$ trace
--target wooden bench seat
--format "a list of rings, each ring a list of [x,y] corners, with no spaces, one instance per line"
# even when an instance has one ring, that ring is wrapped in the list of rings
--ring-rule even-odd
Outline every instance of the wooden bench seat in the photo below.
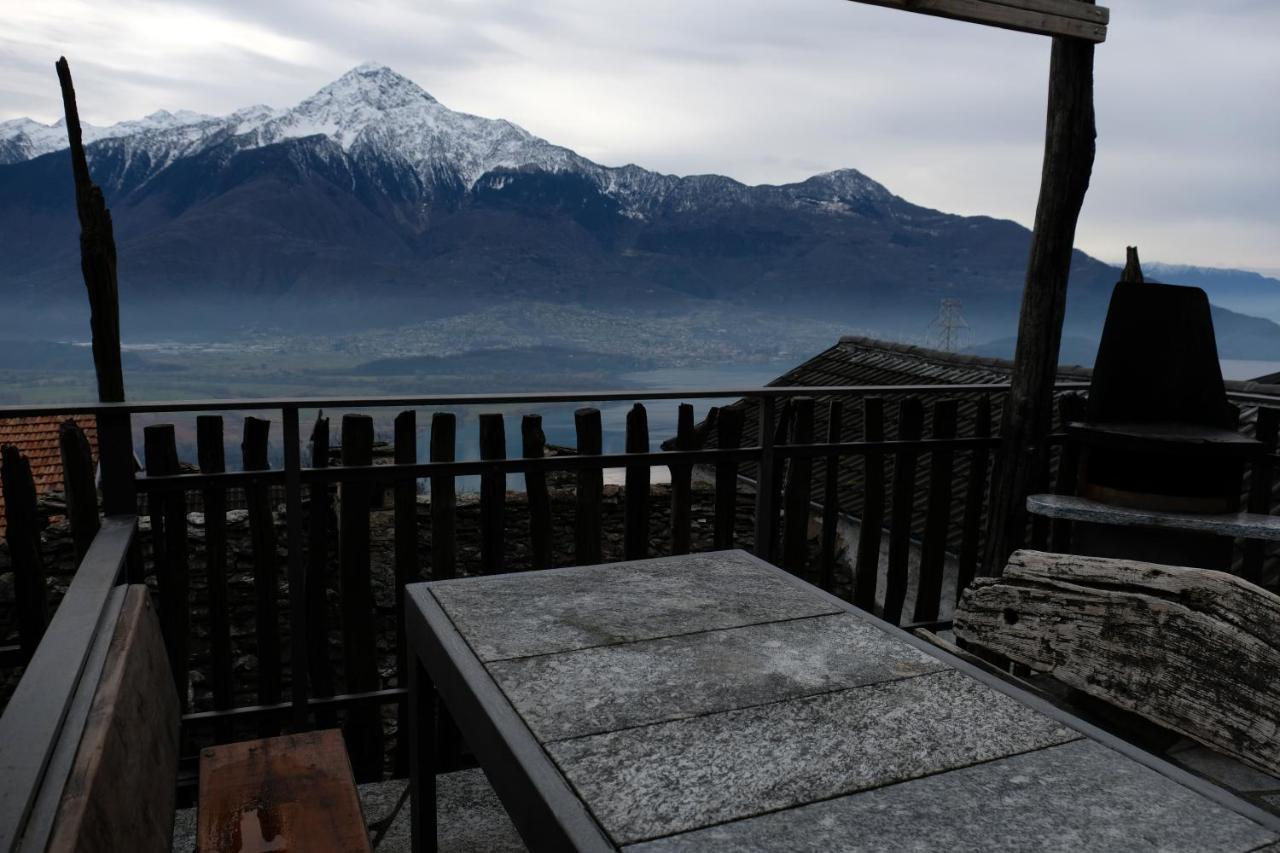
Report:
[[[197,846],[200,853],[291,851],[370,851],[369,840],[344,741],[339,730],[327,730],[224,745],[201,751]]]
[[[179,706],[155,610],[144,585],[133,585],[122,590],[123,600],[75,756],[58,808],[47,851],[127,851],[168,851],[174,810],[178,754]]]

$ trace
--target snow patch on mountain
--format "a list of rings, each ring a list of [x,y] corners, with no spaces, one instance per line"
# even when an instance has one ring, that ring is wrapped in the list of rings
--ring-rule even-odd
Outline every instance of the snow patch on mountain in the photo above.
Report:
[[[812,206],[835,213],[848,213],[858,200],[880,201],[892,197],[885,188],[853,169],[830,172],[787,187],[750,187],[720,175],[675,176],[655,173],[634,165],[606,168],[545,140],[508,121],[481,117],[449,109],[415,83],[383,65],[366,61],[290,109],[277,109],[257,104],[219,118],[189,111],[161,112],[106,127],[83,125],[83,136],[92,161],[95,143],[111,142],[114,152],[123,156],[138,183],[143,183],[177,160],[217,145],[228,145],[230,151],[250,149],[318,135],[334,142],[348,158],[384,157],[410,167],[425,187],[444,181],[470,189],[484,175],[497,170],[571,172],[587,176],[606,194],[618,200],[624,215],[643,218],[659,209],[679,211],[744,204],[775,203]],[[62,121],[46,126],[26,118],[0,122],[0,163],[31,159],[68,146]]]

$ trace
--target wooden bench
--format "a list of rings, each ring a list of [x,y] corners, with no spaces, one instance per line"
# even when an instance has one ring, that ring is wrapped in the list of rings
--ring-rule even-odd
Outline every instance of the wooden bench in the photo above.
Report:
[[[76,754],[59,802],[47,851],[169,851],[174,810],[178,756],[179,705],[156,613],[144,585],[127,586]]]
[[[290,851],[370,851],[369,839],[344,741],[339,730],[325,730],[231,744],[202,750],[200,765],[197,848],[200,853]]]

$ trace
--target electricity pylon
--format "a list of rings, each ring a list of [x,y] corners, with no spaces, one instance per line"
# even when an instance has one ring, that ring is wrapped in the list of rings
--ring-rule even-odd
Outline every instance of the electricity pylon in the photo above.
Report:
[[[943,298],[940,303],[938,314],[930,324],[928,334],[929,343],[942,351],[953,352],[959,350],[963,345],[969,327],[962,315],[963,304],[961,300]]]

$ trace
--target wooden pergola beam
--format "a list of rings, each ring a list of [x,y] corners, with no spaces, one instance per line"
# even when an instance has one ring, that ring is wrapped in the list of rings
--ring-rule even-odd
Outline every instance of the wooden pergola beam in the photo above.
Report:
[[[1081,0],[852,0],[858,2],[1047,36],[1071,38],[1093,43],[1102,43],[1106,38],[1109,10]]]

